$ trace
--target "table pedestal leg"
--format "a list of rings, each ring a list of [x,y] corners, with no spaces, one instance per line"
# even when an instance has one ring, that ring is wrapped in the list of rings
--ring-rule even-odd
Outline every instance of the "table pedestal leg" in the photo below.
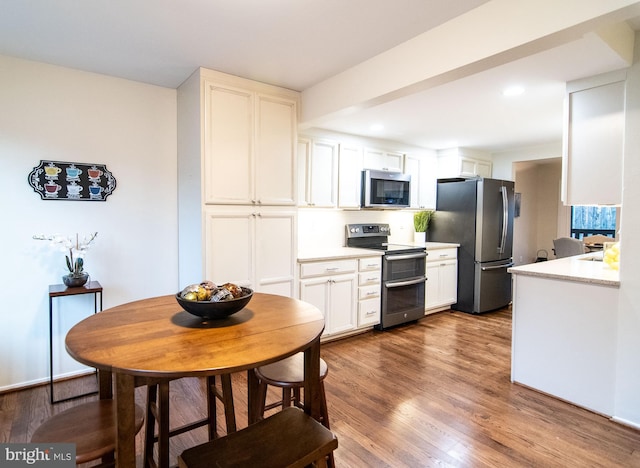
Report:
[[[318,337],[304,352],[304,375],[305,379],[304,390],[304,409],[306,413],[310,415],[319,422],[321,418],[321,405],[320,382],[319,373],[320,375],[320,338]]]
[[[116,391],[115,395],[117,412],[116,464],[117,467],[136,467],[135,444],[135,414],[134,377],[122,374],[116,373],[115,377],[116,385]]]

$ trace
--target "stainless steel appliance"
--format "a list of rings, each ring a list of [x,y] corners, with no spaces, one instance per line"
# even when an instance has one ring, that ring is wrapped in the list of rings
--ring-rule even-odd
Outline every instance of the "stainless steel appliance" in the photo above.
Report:
[[[511,274],[506,270],[513,265],[512,258],[514,201],[514,183],[510,181],[484,178],[474,179],[446,179],[438,180],[437,189],[436,214],[431,223],[428,233],[429,241],[459,243],[458,270],[458,302],[451,308],[470,313],[481,313],[497,309],[508,305],[512,298]]]
[[[426,263],[427,253],[425,247],[387,243],[390,229],[388,224],[347,224],[346,229],[347,246],[352,247],[375,249],[384,251],[382,266],[381,307],[381,322],[376,328],[381,330],[425,317],[425,297]]]
[[[398,172],[394,172],[370,170],[363,170],[362,175],[361,207],[366,208],[404,208],[410,206],[410,190],[411,177],[409,174],[405,174]]]

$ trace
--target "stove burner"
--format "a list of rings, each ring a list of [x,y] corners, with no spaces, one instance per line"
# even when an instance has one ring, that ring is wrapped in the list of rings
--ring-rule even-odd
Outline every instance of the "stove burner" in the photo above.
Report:
[[[424,252],[425,248],[423,246],[389,243],[388,238],[391,232],[388,224],[350,224],[346,226],[346,246],[369,249],[382,250],[387,254],[419,252]]]

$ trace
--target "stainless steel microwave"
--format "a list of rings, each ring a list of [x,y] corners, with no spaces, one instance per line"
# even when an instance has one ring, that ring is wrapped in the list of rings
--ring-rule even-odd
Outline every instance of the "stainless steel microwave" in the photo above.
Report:
[[[362,170],[361,208],[405,208],[410,206],[410,193],[411,175],[402,173],[372,170]]]

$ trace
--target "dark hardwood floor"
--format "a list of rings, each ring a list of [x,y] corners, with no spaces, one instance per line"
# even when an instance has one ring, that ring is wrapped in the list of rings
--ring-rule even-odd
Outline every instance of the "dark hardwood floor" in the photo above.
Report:
[[[322,355],[329,365],[329,374],[325,381],[331,426],[340,441],[335,457],[337,467],[418,467],[441,466],[481,467],[640,467],[640,431],[611,422],[606,418],[510,382],[511,310],[503,310],[478,316],[455,312],[445,312],[426,317],[419,322],[383,332],[371,331],[351,338],[323,344]],[[0,442],[26,442],[41,422],[52,414],[86,399],[50,406],[47,385],[0,395]],[[171,425],[183,424],[204,415],[204,385],[199,379],[183,379],[171,383]],[[246,376],[233,375],[235,401],[239,428],[246,427]],[[202,428],[171,439],[172,460],[185,448],[206,441],[206,430]],[[95,377],[89,376],[56,384],[56,396],[61,397],[66,392],[81,392],[95,385]],[[137,394],[138,403],[145,404],[144,391],[140,387]],[[140,453],[141,434],[136,444]],[[225,423],[219,418],[222,432]]]

